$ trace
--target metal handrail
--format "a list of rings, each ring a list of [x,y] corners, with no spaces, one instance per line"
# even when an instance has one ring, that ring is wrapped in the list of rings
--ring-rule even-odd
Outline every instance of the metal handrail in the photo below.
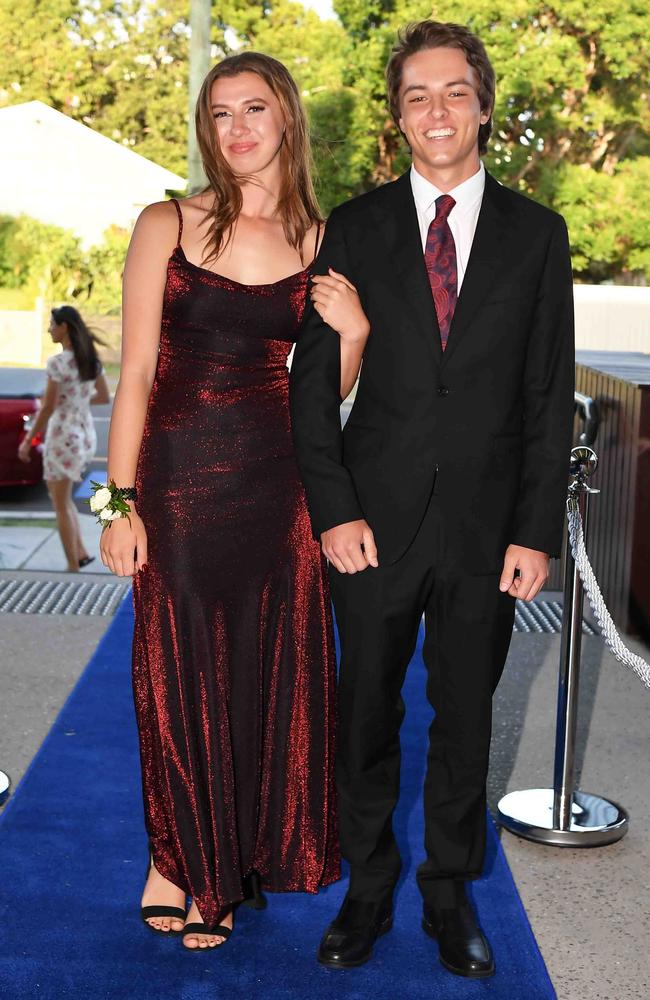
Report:
[[[578,445],[590,447],[595,443],[599,429],[600,419],[599,407],[596,400],[577,391],[574,394],[575,409],[580,414],[583,424],[583,429],[578,440]]]

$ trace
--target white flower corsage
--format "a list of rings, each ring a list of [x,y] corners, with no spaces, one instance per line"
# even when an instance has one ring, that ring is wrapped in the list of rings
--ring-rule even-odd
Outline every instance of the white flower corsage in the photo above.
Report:
[[[109,527],[113,520],[124,517],[128,518],[132,510],[126,500],[136,501],[136,491],[132,488],[118,488],[113,479],[107,484],[91,481],[92,493],[91,497],[86,501],[90,507],[91,511],[95,513],[97,522],[101,524],[103,528]]]

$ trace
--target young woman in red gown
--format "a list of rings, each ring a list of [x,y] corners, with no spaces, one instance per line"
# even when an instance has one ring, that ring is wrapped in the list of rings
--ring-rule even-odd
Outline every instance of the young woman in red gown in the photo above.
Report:
[[[244,53],[222,61],[206,77],[197,106],[197,132],[209,184],[199,195],[146,207],[135,226],[124,274],[122,366],[110,431],[108,473],[118,488],[136,489],[130,517],[113,520],[101,537],[102,560],[115,574],[134,575],[133,687],[140,742],[145,818],[151,856],[142,902],[144,919],[155,931],[181,932],[187,948],[214,947],[229,938],[235,905],[250,896],[264,903],[259,889],[312,892],[340,877],[334,794],[335,664],[330,604],[323,557],[312,535],[290,435],[287,358],[300,327],[322,222],[309,175],[310,159],[305,117],[294,81],[281,63],[257,53]],[[341,392],[346,396],[357,375],[367,323],[354,290],[342,276],[331,275],[315,295],[341,335]]]

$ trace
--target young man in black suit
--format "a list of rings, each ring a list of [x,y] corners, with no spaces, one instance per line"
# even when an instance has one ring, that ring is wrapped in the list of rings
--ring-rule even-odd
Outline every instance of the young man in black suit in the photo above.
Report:
[[[293,433],[315,532],[330,563],[330,578],[341,641],[338,782],[342,850],[350,865],[350,884],[343,907],[323,938],[318,957],[326,966],[349,967],[368,960],[376,937],[392,925],[392,896],[401,866],[391,820],[399,792],[401,688],[424,612],[427,695],[436,713],[430,731],[424,795],[426,857],[416,874],[424,902],[423,930],[439,941],[441,962],[452,972],[473,978],[493,974],[494,960],[465,891],[465,882],[479,876],[484,862],[487,775],[493,693],[504,665],[512,632],[515,598],[532,600],[547,579],[549,556],[559,555],[571,440],[574,366],[572,278],[566,225],[559,215],[496,183],[480,163],[492,126],[494,75],[481,41],[461,26],[424,21],[403,31],[386,70],[391,111],[412,152],[412,169],[395,181],[335,209],[329,219],[316,270],[319,275],[291,369]],[[356,399],[343,433],[340,428],[338,309],[342,298],[358,294],[369,323]],[[328,275],[328,268],[346,276],[353,288]]]

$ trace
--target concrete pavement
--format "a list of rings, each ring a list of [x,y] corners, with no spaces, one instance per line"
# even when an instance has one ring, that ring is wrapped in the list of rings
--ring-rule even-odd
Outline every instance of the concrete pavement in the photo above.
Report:
[[[21,511],[0,512],[0,570],[16,570],[21,569],[42,572],[65,572],[67,564],[56,526],[56,519],[52,516],[38,515],[38,527],[33,527]],[[92,514],[79,514],[82,538],[90,555],[95,556],[95,561],[80,571],[84,576],[94,574],[109,574],[99,559],[99,539],[101,535],[101,528]]]
[[[502,844],[560,1000],[647,1000],[650,996],[650,970],[646,947],[650,924],[648,905],[650,885],[650,777],[647,766],[650,756],[650,693],[632,672],[615,661],[599,637],[583,636],[577,751],[577,784],[580,789],[613,799],[630,812],[629,834],[616,844],[599,848],[568,849],[537,845],[502,831]],[[508,664],[495,698],[495,715],[488,799],[493,810],[505,791],[552,786],[554,739],[560,635],[514,635]],[[649,661],[650,649],[628,638],[628,646]]]
[[[0,613],[0,766],[12,779],[12,793],[38,749],[110,622],[110,618],[82,615]],[[0,580],[51,580],[67,582],[78,577],[66,573],[35,573],[31,571],[0,571]],[[105,582],[106,577],[98,574],[84,574],[84,582]]]

